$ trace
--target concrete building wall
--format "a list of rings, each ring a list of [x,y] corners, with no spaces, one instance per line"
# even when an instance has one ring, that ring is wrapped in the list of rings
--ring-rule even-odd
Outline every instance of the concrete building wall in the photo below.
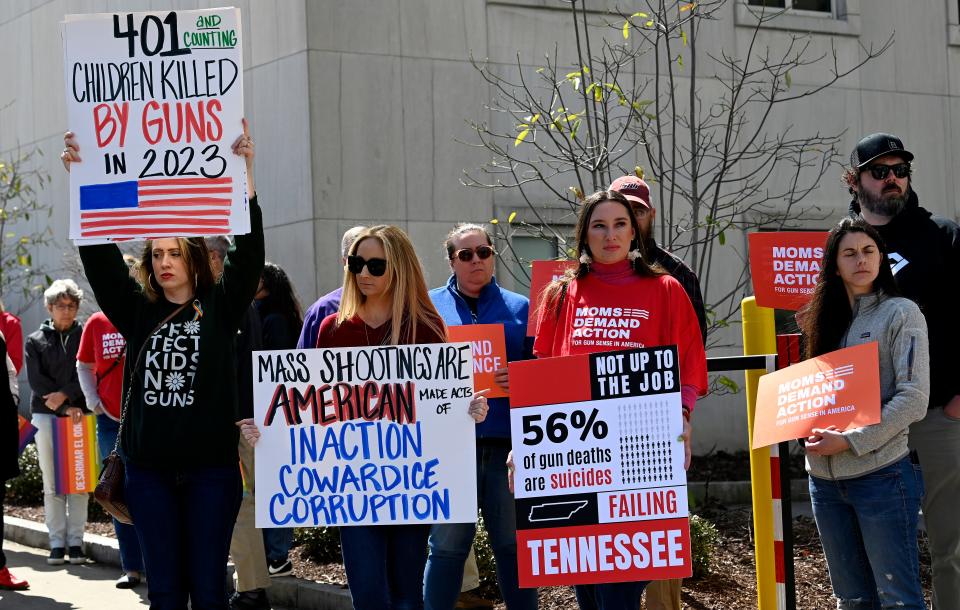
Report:
[[[496,70],[513,70],[518,60],[528,70],[557,45],[561,64],[573,64],[572,41],[565,4],[555,0],[236,0],[243,20],[246,110],[257,145],[256,179],[265,212],[268,258],[287,268],[305,305],[341,283],[338,256],[340,233],[354,224],[395,223],[409,231],[422,258],[431,286],[445,282],[448,270],[439,245],[449,226],[458,221],[486,221],[523,207],[516,194],[461,186],[462,170],[481,167],[490,155],[459,142],[475,142],[468,121],[505,122],[484,106],[492,93],[469,62],[488,58]],[[784,108],[771,124],[790,125],[797,132],[843,133],[842,151],[849,150],[862,134],[882,130],[897,132],[916,155],[915,183],[923,205],[946,217],[957,218],[960,175],[956,170],[960,129],[960,9],[957,0],[869,0],[835,0],[841,19],[789,15],[760,33],[755,44],[782,48],[794,34],[813,30],[812,51],[836,54],[841,65],[856,61],[870,44],[879,45],[896,31],[896,43],[885,55],[819,95]],[[58,23],[68,13],[208,7],[227,3],[210,1],[94,0],[18,0],[0,3],[0,156],[35,148],[45,153],[40,162],[53,179],[41,197],[57,206],[51,225],[59,246],[35,254],[36,261],[61,273],[76,272],[75,250],[67,239],[66,177],[57,160],[66,117]],[[743,396],[708,398],[697,411],[696,450],[746,447]],[[710,71],[709,51],[745,52],[753,31],[746,8],[730,1],[716,22],[704,26],[698,42],[703,73]],[[824,227],[844,213],[848,200],[835,167],[807,201],[830,211]],[[730,285],[739,274],[743,263],[730,253],[714,270],[712,285]],[[825,79],[830,63],[792,74],[795,88]],[[37,327],[45,313],[38,303],[23,316],[27,332]],[[735,346],[711,354],[736,353],[740,327],[734,326],[719,338]],[[744,246],[745,236],[733,236],[729,242]],[[617,21],[597,12],[592,21]],[[618,4],[594,1],[597,9]],[[619,3],[625,11],[641,2]]]

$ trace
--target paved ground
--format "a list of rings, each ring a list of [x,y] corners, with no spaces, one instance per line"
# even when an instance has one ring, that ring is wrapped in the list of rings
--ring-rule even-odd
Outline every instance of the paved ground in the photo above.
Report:
[[[142,586],[134,590],[117,590],[113,584],[120,574],[117,568],[95,564],[79,565],[49,566],[45,563],[48,551],[23,546],[6,540],[3,545],[8,565],[13,573],[30,583],[30,589],[23,592],[0,591],[0,610],[92,610],[136,608],[149,606],[146,599],[146,587]]]

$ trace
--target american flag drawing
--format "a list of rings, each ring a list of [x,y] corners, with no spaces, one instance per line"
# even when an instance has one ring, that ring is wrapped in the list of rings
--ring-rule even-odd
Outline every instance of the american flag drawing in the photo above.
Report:
[[[82,186],[80,190],[80,216],[81,238],[92,238],[158,235],[204,235],[229,233],[233,187],[231,177],[217,178],[161,178]]]

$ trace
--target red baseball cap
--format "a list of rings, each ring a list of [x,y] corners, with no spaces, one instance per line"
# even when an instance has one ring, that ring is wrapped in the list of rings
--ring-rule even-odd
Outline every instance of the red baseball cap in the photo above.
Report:
[[[646,182],[634,175],[626,175],[617,179],[610,185],[609,189],[620,193],[632,203],[644,206],[648,209],[654,208],[650,203],[649,188]]]

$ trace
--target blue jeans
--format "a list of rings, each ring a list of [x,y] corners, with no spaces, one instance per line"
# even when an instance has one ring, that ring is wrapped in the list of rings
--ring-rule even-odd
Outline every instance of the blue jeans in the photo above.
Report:
[[[575,592],[578,604],[581,610],[639,610],[641,597],[649,581],[628,582],[590,585],[575,585]]]
[[[906,458],[872,473],[851,479],[832,481],[810,476],[809,484],[813,510],[829,570],[833,591],[838,600],[838,608],[846,610],[875,610],[893,608],[921,610],[925,608],[919,574],[917,536],[918,511],[924,490],[921,470]]]
[[[113,518],[113,523],[119,546],[121,565],[124,572],[143,572],[143,561],[138,537],[135,528],[131,525],[121,523]],[[120,424],[103,413],[97,416],[97,439],[101,460],[105,459],[114,448]]]
[[[294,528],[264,528],[262,531],[265,552],[267,561],[272,563],[282,561],[286,561],[293,541]]]
[[[352,526],[339,528],[343,560],[354,610],[420,610],[423,606],[422,585],[427,543],[430,531],[430,525],[381,525],[377,526]]]
[[[126,496],[140,541],[149,578],[148,596],[153,610],[185,610],[189,598],[193,610],[225,610],[228,606],[225,572],[232,532],[242,496],[242,486],[238,464],[220,467],[202,467],[181,471],[141,467],[126,462]]]
[[[478,441],[476,452],[478,502],[491,543],[495,559],[498,583],[508,610],[535,610],[537,606],[537,590],[518,588],[515,506],[514,499],[508,488],[506,461],[510,446],[501,446]],[[464,565],[476,532],[476,523],[459,523],[455,524],[434,524],[429,541],[430,550],[424,578],[424,600],[426,610],[449,610],[454,607],[461,589]]]

